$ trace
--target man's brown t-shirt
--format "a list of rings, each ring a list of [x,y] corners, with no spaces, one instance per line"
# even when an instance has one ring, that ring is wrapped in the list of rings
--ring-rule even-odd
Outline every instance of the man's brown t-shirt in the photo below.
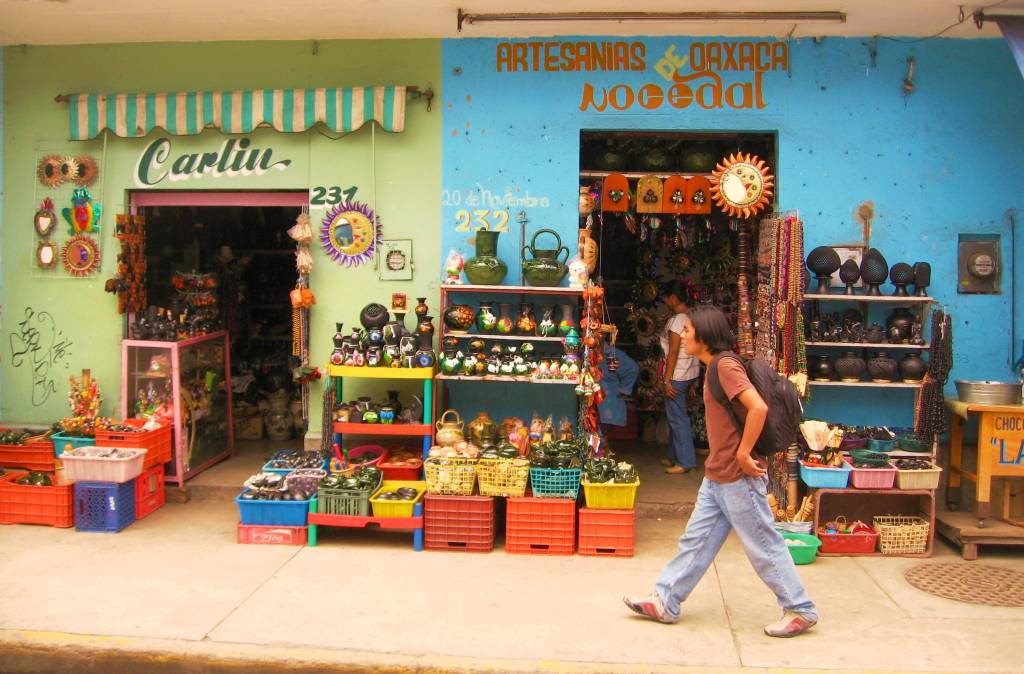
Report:
[[[710,451],[705,463],[705,476],[718,483],[732,483],[745,476],[735,455],[742,437],[727,409],[716,400],[711,392],[708,380],[709,375],[705,379],[703,395],[705,405],[706,423]],[[736,411],[741,421],[745,419],[746,410],[737,398],[743,391],[754,388],[741,364],[734,358],[721,358],[717,364],[717,373],[724,392]],[[754,454],[759,463],[765,468],[764,461]]]

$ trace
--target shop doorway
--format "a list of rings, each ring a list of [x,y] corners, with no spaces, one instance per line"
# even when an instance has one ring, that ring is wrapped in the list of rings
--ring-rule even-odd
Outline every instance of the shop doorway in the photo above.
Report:
[[[625,210],[610,212],[600,204],[588,219],[581,210],[580,228],[590,225],[590,235],[600,243],[596,273],[604,282],[608,312],[607,320],[619,327],[617,346],[640,366],[635,392],[628,402],[627,425],[609,429],[613,447],[640,447],[655,460],[660,459],[669,434],[659,368],[663,355],[660,336],[670,313],[664,302],[664,288],[673,280],[683,281],[687,305],[713,304],[723,309],[737,328],[739,267],[738,263],[739,223],[715,207],[700,215],[675,215],[668,213],[672,192],[670,177],[707,178],[721,159],[736,152],[755,154],[774,169],[776,165],[776,137],[774,133],[598,130],[581,132],[580,175],[581,198],[590,193],[602,196],[607,176],[617,174],[625,177]],[[707,447],[700,382],[690,388],[689,407],[696,446]],[[661,212],[644,213],[643,202],[652,176],[663,189]],[[746,236],[749,244],[757,241],[756,217],[747,227]],[[753,299],[756,279],[751,268],[748,289]]]
[[[296,284],[295,243],[286,233],[308,202],[308,192],[241,192],[167,193],[148,192],[132,194],[132,211],[145,217],[146,291],[149,307],[145,320],[158,323],[176,321],[179,341],[216,331],[225,331],[230,344],[231,414],[221,419],[215,399],[210,411],[218,418],[212,425],[202,414],[192,413],[198,431],[189,430],[190,415],[183,412],[181,425],[185,429],[186,477],[224,448],[204,445],[200,433],[208,427],[213,438],[226,437],[219,427],[231,423],[236,454],[246,457],[246,470],[275,450],[301,448],[305,425],[300,388],[293,383],[292,370],[298,361],[293,357],[292,311],[289,296]],[[138,315],[129,320],[129,332],[133,332]],[[140,403],[129,400],[129,409]]]

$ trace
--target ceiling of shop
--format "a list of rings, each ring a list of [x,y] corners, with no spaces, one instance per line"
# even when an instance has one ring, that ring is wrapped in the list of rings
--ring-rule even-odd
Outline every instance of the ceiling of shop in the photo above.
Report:
[[[737,0],[709,4],[706,0],[576,0],[560,2],[545,0],[223,0],[0,0],[0,44],[49,44],[358,38],[512,37],[560,35],[690,35],[861,36],[870,35],[929,36],[949,28],[943,35],[960,38],[998,37],[997,26],[988,22],[980,32],[968,15],[980,5],[967,5],[968,19],[958,27],[961,0]],[[490,23],[464,26],[462,33],[457,32],[458,7],[469,13],[580,11],[597,12],[620,11],[644,12],[719,11],[839,11],[847,13],[846,23],[717,22],[713,23],[651,22],[570,22]],[[1024,0],[992,1],[990,10],[1024,12]]]

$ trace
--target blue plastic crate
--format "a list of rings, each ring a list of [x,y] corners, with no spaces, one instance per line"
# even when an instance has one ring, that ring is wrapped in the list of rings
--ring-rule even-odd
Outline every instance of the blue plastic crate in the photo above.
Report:
[[[136,518],[135,507],[135,478],[124,483],[88,482],[76,482],[74,486],[75,490],[74,510],[76,530],[94,532],[118,532],[134,522]]]
[[[240,495],[236,499],[239,508],[240,522],[246,525],[305,526],[309,507],[309,500],[295,501],[242,500]],[[244,493],[249,490],[244,490],[240,493]]]
[[[581,477],[581,468],[550,468],[530,467],[530,488],[534,497],[545,498],[569,498],[574,499],[578,497]]]
[[[77,449],[83,447],[95,446],[96,442],[94,437],[83,437],[67,435],[62,432],[52,434],[51,438],[54,443],[54,451],[56,456],[60,456],[63,452],[67,444],[71,444],[73,449]]]
[[[841,489],[847,487],[852,469],[850,465],[845,463],[842,467],[832,468],[819,468],[806,466],[802,460],[800,463],[800,475],[801,479],[808,487],[817,488],[836,488]]]

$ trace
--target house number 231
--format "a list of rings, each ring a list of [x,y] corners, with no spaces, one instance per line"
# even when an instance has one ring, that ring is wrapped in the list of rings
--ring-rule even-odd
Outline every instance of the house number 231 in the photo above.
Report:
[[[509,232],[508,223],[510,216],[509,212],[505,210],[473,209],[474,210],[462,209],[455,212],[456,227],[455,232],[468,232],[472,229],[477,230],[481,229],[502,232]]]
[[[314,206],[335,205],[340,203],[344,200],[349,201],[353,200],[358,188],[354,186],[344,189],[336,185],[334,186],[319,186],[311,189],[310,204]]]

